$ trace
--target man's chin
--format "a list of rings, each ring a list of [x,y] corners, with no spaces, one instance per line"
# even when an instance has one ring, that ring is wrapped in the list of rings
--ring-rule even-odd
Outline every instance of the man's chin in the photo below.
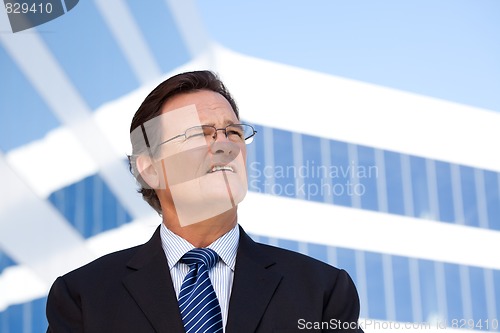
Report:
[[[189,225],[213,218],[225,212],[236,208],[237,203],[233,199],[229,197],[227,192],[215,191],[207,193],[203,193],[203,195],[195,196],[197,195],[182,198],[174,195],[174,204],[180,225],[183,226]]]
[[[193,181],[180,184],[170,187],[170,191],[173,203],[181,226],[185,226],[205,220],[213,218],[223,213],[236,208],[236,207],[244,198],[247,190],[246,183],[233,174],[225,179],[219,173],[219,177],[213,175],[206,177],[201,177]]]
[[[247,190],[241,184],[235,185],[230,183],[229,186],[222,188],[213,188],[205,190],[202,193],[203,200],[206,202],[217,205],[218,202],[223,202],[228,201],[236,205],[242,201],[246,194]]]
[[[202,196],[208,200],[211,198],[216,198],[219,200],[230,197],[241,197],[241,193],[245,192],[247,191],[246,178],[236,173],[228,172],[216,172],[218,173],[213,173],[199,179],[199,188]]]

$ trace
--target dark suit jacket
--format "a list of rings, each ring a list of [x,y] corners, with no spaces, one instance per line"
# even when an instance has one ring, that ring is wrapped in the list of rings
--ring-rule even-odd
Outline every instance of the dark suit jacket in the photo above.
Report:
[[[307,332],[334,331],[339,327],[346,327],[347,323],[357,322],[359,313],[359,300],[354,284],[346,272],[300,254],[278,248],[256,243],[241,229],[228,317],[226,333],[264,332]],[[184,332],[177,301],[166,259],[162,246],[158,227],[151,240],[143,245],[106,255],[57,279],[50,290],[47,304],[48,332],[59,333],[74,332],[133,333],[164,332]],[[323,326],[323,330],[306,330]]]

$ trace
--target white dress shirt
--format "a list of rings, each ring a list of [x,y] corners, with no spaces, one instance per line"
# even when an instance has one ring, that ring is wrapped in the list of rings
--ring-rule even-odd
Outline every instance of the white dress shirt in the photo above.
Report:
[[[208,246],[218,254],[221,259],[217,263],[209,272],[209,277],[211,281],[218,299],[221,308],[224,331],[227,322],[228,310],[234,274],[237,250],[239,241],[239,229],[237,224],[235,227]],[[162,223],[160,231],[162,246],[167,258],[170,272],[177,298],[179,297],[179,293],[184,277],[189,273],[189,266],[179,261],[185,253],[194,248],[194,246],[184,239],[171,231]]]

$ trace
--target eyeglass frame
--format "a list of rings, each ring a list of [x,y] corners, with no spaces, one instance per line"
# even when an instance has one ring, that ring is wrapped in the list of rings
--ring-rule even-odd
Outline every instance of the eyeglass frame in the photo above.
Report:
[[[209,127],[215,129],[214,136],[213,138],[215,142],[216,138],[217,140],[218,131],[224,131],[224,134],[227,140],[228,137],[227,132],[227,128],[231,126],[243,125],[246,126],[250,127],[252,129],[253,133],[247,137],[243,138],[243,142],[247,145],[246,140],[251,138],[255,136],[257,132],[254,127],[248,124],[245,124],[239,123],[237,124],[230,124],[226,126],[223,128],[216,128],[215,126],[211,125],[200,125],[191,127],[186,129],[183,134],[180,134],[158,144],[157,147],[158,147],[171,141],[183,136],[187,139],[186,133],[190,130],[194,128],[205,128]]]

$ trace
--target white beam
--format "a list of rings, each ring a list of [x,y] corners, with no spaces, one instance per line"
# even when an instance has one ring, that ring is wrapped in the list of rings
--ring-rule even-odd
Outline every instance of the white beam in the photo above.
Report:
[[[451,263],[495,269],[500,269],[500,261],[492,254],[500,253],[500,232],[492,230],[434,221],[333,205],[250,192],[239,206],[238,220],[248,232],[259,235],[361,250]]]
[[[1,153],[0,155],[0,175],[2,175],[2,184],[0,188],[0,234],[0,246],[14,261],[31,269],[40,280],[49,285],[54,281],[57,276],[87,262],[96,256],[86,248],[83,238],[59,213],[49,202],[38,197],[9,166]]]
[[[125,1],[121,0],[94,0],[97,7],[111,31],[136,76],[142,84],[146,84],[158,78],[161,74],[161,70],[149,46],[144,38],[138,25],[135,21]]]

